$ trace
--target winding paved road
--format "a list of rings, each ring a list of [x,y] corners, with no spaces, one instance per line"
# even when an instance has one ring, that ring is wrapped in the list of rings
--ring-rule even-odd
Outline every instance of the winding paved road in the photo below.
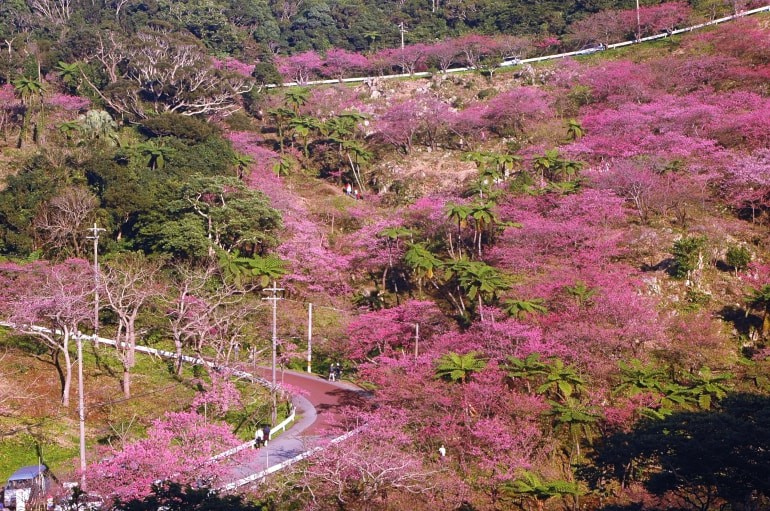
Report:
[[[283,384],[306,391],[304,396],[294,395],[292,401],[297,411],[297,419],[288,430],[273,438],[266,446],[256,449],[249,449],[247,453],[239,457],[237,465],[233,467],[230,477],[226,478],[228,483],[239,486],[246,483],[245,479],[308,452],[322,439],[329,440],[347,432],[339,429],[338,422],[341,412],[347,407],[363,405],[367,393],[349,382],[331,382],[317,376],[293,371],[286,371],[278,378]],[[255,375],[267,379],[271,377],[269,368],[258,368]]]

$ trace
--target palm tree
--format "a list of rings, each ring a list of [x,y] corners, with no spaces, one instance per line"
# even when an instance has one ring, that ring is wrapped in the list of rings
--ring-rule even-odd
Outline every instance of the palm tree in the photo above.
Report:
[[[470,206],[461,204],[447,203],[446,208],[447,217],[457,223],[457,232],[458,244],[457,242],[458,257],[462,258],[462,230],[467,224],[467,219],[472,213],[472,209]],[[454,252],[451,233],[449,239],[450,253]]]
[[[19,96],[23,107],[23,117],[22,128],[19,134],[18,147],[21,147],[29,131],[30,120],[32,116],[33,110],[37,104],[40,108],[40,112],[42,117],[42,95],[46,91],[41,81],[23,76],[12,81],[14,87],[16,92]],[[33,133],[33,139],[36,143],[40,142],[38,128],[38,123],[36,123]]]
[[[465,383],[470,375],[481,370],[486,366],[486,362],[478,358],[479,353],[472,351],[462,355],[454,352],[449,352],[439,358],[436,368],[436,377],[455,382]]]
[[[661,392],[665,384],[666,376],[666,371],[653,365],[644,365],[637,359],[632,359],[629,364],[619,360],[618,364],[620,371],[621,382],[615,389],[615,394],[623,393],[633,397],[643,392]]]
[[[159,145],[151,141],[135,145],[133,149],[142,157],[146,158],[146,166],[150,167],[153,170],[159,170],[163,169],[168,158],[174,155],[176,151],[175,149],[164,145]]]
[[[236,154],[233,158],[232,162],[237,170],[237,174],[239,179],[243,179],[246,170],[255,162],[254,158],[248,155]]]
[[[695,375],[691,376],[691,386],[688,390],[701,409],[707,410],[711,409],[712,400],[721,400],[726,396],[731,387],[725,383],[733,378],[733,374],[729,373],[719,374],[712,373],[709,367],[705,366]]]
[[[470,205],[471,211],[470,216],[474,221],[474,240],[478,247],[478,256],[482,257],[482,239],[485,232],[491,232],[494,226],[499,220],[492,209],[497,205],[490,201],[485,202],[476,202]]]
[[[578,281],[572,286],[567,286],[565,289],[570,296],[572,296],[580,307],[590,305],[592,297],[597,293],[596,289],[588,287],[584,281]]]
[[[289,120],[289,126],[294,129],[294,132],[301,137],[303,145],[303,153],[305,158],[309,158],[309,137],[312,131],[319,128],[320,122],[315,118],[308,116],[299,116]]]
[[[584,131],[580,123],[574,118],[569,118],[566,123],[567,131],[567,136],[568,140],[575,141],[579,140],[584,136]]]
[[[382,35],[378,32],[374,30],[363,33],[363,37],[369,41],[369,49],[374,52],[374,44],[377,38],[378,38]]]
[[[362,192],[364,191],[364,184],[361,172],[361,164],[368,163],[374,155],[364,146],[363,143],[356,140],[344,140],[341,145],[346,154],[353,176]]]
[[[241,286],[255,279],[259,279],[259,284],[263,287],[267,286],[271,281],[278,279],[287,273],[286,262],[274,255],[269,255],[265,257],[256,256],[252,257],[243,257],[239,255],[221,251],[219,255],[219,265],[225,277],[236,285]]]
[[[429,250],[425,243],[411,243],[408,247],[404,256],[404,261],[418,277],[418,286],[421,297],[423,293],[423,278],[432,279],[436,270],[442,266],[442,261]]]
[[[563,361],[558,358],[554,358],[546,366],[545,382],[536,389],[537,394],[547,394],[563,402],[567,402],[574,395],[579,395],[584,391],[585,385],[585,381],[572,366],[565,365]]]
[[[296,116],[295,111],[282,107],[267,110],[268,115],[275,121],[280,150],[283,155],[284,152],[284,131],[287,126],[287,123]]]
[[[305,105],[309,98],[310,89],[306,87],[294,87],[287,90],[285,94],[285,99],[286,103],[292,106],[293,113],[298,114],[300,107]]]
[[[546,313],[548,310],[543,304],[545,300],[538,298],[532,299],[509,299],[504,302],[505,307],[504,309],[510,316],[521,319],[527,314]]]
[[[73,136],[73,135],[82,132],[82,127],[80,123],[76,121],[67,121],[58,125],[57,130],[70,142]]]
[[[578,484],[562,480],[547,481],[543,479],[535,473],[528,470],[523,470],[514,481],[503,483],[502,488],[503,492],[525,497],[535,501],[536,509],[540,511],[544,509],[545,502],[554,497],[562,497],[568,495],[577,496],[582,493]]]
[[[484,321],[483,310],[484,299],[491,301],[497,298],[498,293],[509,288],[511,284],[509,277],[483,262],[476,261],[458,260],[445,265],[445,274],[446,280],[455,280],[457,287],[472,301],[478,299],[478,310],[480,318]]]
[[[383,271],[382,280],[382,289],[387,289],[386,285],[388,272],[392,270],[393,266],[393,250],[398,248],[399,240],[405,238],[411,238],[413,234],[412,230],[399,226],[397,227],[388,227],[379,232],[379,236],[385,239],[386,241],[388,252],[388,267]],[[398,293],[397,283],[395,292]]]
[[[277,162],[273,165],[272,170],[279,176],[283,175],[287,175],[294,167],[295,160],[291,156],[285,155],[280,157]]]
[[[532,392],[531,380],[535,379],[539,380],[548,373],[546,364],[540,360],[540,353],[533,352],[523,359],[517,357],[509,356],[505,366],[508,376],[514,379],[519,378],[523,378],[526,384],[528,394]]]
[[[561,403],[550,401],[551,409],[547,414],[553,417],[556,431],[560,430],[567,433],[573,447],[570,447],[570,461],[572,461],[572,454],[576,454],[579,460],[581,455],[580,448],[581,440],[586,440],[591,444],[595,434],[596,425],[602,417],[601,413],[594,407],[583,404],[576,400],[570,398]]]
[[[274,255],[268,255],[264,257],[254,256],[245,261],[251,276],[259,279],[260,286],[265,287],[272,281],[276,280],[288,273],[286,266],[286,261]]]
[[[77,91],[81,83],[81,67],[79,63],[68,63],[61,61],[59,61],[55,68],[63,82],[69,87],[72,92]]]

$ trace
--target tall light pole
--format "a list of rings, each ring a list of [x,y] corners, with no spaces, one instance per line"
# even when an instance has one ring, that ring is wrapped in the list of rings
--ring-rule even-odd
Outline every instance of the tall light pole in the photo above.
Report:
[[[312,361],[312,310],[313,306],[311,302],[308,305],[308,341],[307,364],[307,372],[310,373],[312,372],[311,368],[312,364],[311,359]]]
[[[636,10],[637,26],[636,37],[636,41],[639,42],[641,35],[640,13],[640,11],[639,0],[636,0]]]
[[[98,253],[98,244],[100,232],[106,231],[106,229],[97,227],[97,223],[94,223],[93,227],[88,229],[92,234],[86,238],[93,240],[93,256],[94,278],[94,338],[98,337],[99,323],[99,276]]]
[[[79,425],[80,469],[80,489],[85,492],[86,478],[86,458],[85,453],[86,449],[85,440],[85,420],[84,397],[83,372],[82,353],[82,336],[80,332],[76,332],[78,365],[78,403]]]
[[[276,389],[276,369],[277,347],[277,301],[281,299],[277,295],[277,291],[283,291],[283,288],[277,288],[275,280],[271,288],[264,288],[264,291],[271,292],[273,295],[262,299],[272,301],[272,390],[273,400],[272,423],[275,424],[277,416]]]

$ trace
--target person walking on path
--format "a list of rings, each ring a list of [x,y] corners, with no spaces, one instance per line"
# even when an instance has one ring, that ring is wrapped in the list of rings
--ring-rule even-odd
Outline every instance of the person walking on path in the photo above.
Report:
[[[264,433],[263,429],[259,426],[258,426],[255,433],[255,438],[254,449],[258,448],[262,446],[264,442]]]
[[[332,364],[330,368],[330,370],[328,378],[329,381],[336,381],[336,378],[337,374],[335,369],[336,369],[334,364]]]
[[[265,425],[262,429],[263,435],[263,442],[266,447],[270,438],[271,429],[269,425]]]

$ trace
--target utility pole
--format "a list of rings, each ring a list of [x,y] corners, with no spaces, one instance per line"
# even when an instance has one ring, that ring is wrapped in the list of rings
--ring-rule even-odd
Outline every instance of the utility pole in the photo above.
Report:
[[[79,426],[80,469],[80,490],[85,491],[86,481],[86,458],[85,453],[86,449],[85,440],[85,420],[84,397],[83,371],[82,354],[82,336],[80,332],[76,332],[78,366],[78,404]]]
[[[405,45],[404,34],[408,31],[405,29],[405,25],[403,21],[399,24],[400,31],[401,43],[401,47],[402,51],[405,47]]]
[[[414,352],[415,360],[417,360],[418,356],[419,335],[419,323],[415,323],[415,345]]]
[[[307,372],[310,373],[312,372],[311,366],[312,354],[312,310],[313,306],[311,302],[308,305],[308,341],[307,364]]]
[[[639,0],[636,0],[636,9],[637,27],[636,38],[636,42],[639,42],[641,35],[640,12]]]
[[[98,253],[98,244],[100,232],[106,231],[106,229],[97,227],[97,223],[94,223],[93,227],[87,230],[91,232],[91,236],[88,236],[87,239],[93,239],[93,255],[94,277],[94,338],[98,337],[99,323],[99,276]]]
[[[269,292],[273,295],[262,299],[272,301],[272,391],[273,399],[272,422],[273,426],[275,424],[277,416],[276,389],[276,370],[277,348],[277,301],[281,299],[277,295],[277,291],[284,291],[283,287],[278,289],[274,280],[271,288],[264,288],[263,291]]]

